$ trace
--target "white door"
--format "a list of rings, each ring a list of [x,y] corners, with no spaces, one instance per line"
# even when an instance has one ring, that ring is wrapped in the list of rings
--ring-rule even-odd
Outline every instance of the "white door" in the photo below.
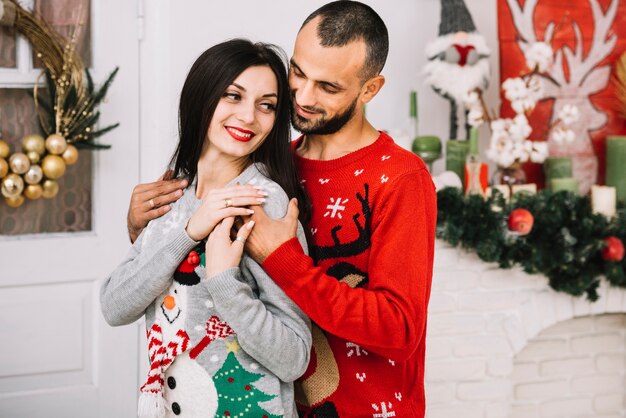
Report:
[[[139,179],[139,54],[141,9],[137,0],[92,0],[91,20],[92,24],[93,78],[97,85],[118,65],[120,70],[100,111],[103,126],[120,121],[120,126],[102,137],[101,141],[112,145],[112,149],[94,152],[91,230],[82,232],[12,236],[0,236],[0,416],[4,418],[63,417],[135,417],[138,383],[138,325],[112,329],[103,321],[98,300],[100,280],[117,265],[128,249],[125,220],[130,192]],[[0,201],[0,219],[6,206]]]

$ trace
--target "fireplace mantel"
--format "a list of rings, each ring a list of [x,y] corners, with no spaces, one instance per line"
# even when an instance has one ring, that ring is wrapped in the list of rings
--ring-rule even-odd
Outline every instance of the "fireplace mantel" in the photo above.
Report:
[[[583,297],[574,297],[551,289],[545,276],[527,274],[519,268],[501,269],[495,264],[482,262],[476,254],[453,247],[437,239],[435,246],[435,261],[428,322],[426,372],[427,418],[511,417],[511,406],[513,402],[513,386],[511,378],[515,356],[542,331],[560,322],[584,316],[626,312],[626,290],[612,287],[604,280],[598,292],[601,298],[595,302],[589,302]]]

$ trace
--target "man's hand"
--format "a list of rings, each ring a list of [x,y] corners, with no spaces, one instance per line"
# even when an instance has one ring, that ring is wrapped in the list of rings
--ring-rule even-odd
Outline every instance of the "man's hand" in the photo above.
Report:
[[[287,213],[284,218],[278,219],[270,219],[262,209],[255,210],[255,212],[250,218],[255,221],[254,227],[251,232],[246,241],[245,248],[247,252],[256,262],[260,264],[274,251],[285,242],[295,237],[298,223],[298,213],[297,201],[294,197],[289,203]]]
[[[167,171],[158,181],[150,183],[140,184],[134,188],[132,193],[127,218],[127,228],[131,242],[134,242],[150,220],[155,219],[167,213],[170,209],[169,205],[180,198],[188,184],[187,180],[167,179],[171,175],[171,171]]]

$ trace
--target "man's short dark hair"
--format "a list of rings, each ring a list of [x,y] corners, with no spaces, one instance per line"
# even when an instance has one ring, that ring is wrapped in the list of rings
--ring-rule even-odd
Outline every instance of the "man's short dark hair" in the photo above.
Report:
[[[323,47],[339,47],[344,46],[351,42],[363,39],[366,45],[366,57],[364,65],[361,71],[361,79],[366,80],[380,73],[384,66],[388,54],[389,44],[387,28],[380,16],[369,6],[356,1],[340,0],[326,4],[315,11],[306,18],[301,28],[317,17],[321,17],[317,27],[317,33]]]

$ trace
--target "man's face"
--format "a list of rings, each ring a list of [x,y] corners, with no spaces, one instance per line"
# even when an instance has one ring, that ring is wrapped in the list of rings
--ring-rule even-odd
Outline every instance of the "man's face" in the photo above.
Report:
[[[336,133],[354,117],[356,108],[361,109],[359,101],[363,84],[360,74],[366,55],[366,49],[364,41],[356,41],[342,47],[322,47],[316,32],[318,17],[302,28],[296,39],[293,56],[290,63],[289,75],[292,103],[292,123],[297,130],[305,134],[326,135]]]

